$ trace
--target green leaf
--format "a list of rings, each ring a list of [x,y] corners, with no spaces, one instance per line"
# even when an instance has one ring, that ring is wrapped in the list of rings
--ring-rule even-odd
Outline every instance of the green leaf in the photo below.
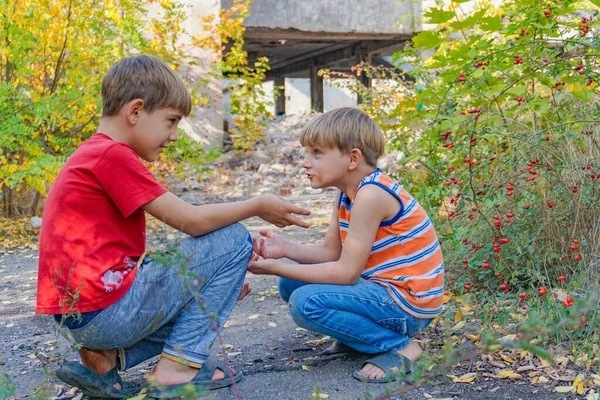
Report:
[[[429,19],[424,22],[432,24],[441,24],[446,22],[450,20],[456,16],[455,11],[446,11],[442,9],[436,8],[431,8],[428,12],[424,14],[424,18],[425,17]]]
[[[476,25],[485,14],[488,10],[484,9],[477,12],[461,21],[454,22],[450,25],[453,29],[460,30],[466,30]]]
[[[428,31],[424,31],[413,37],[412,41],[415,47],[427,49],[439,46],[443,42],[435,32]]]
[[[500,16],[492,16],[494,17],[490,17],[482,18],[480,26],[481,29],[485,31],[496,31],[501,29],[502,27],[501,20]]]

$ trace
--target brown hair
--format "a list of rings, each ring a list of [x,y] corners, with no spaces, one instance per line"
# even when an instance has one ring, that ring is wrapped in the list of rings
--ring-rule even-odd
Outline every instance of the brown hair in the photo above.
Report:
[[[117,115],[124,104],[135,99],[142,99],[144,103],[144,110],[151,113],[157,109],[174,108],[180,111],[186,116],[191,113],[191,97],[182,80],[162,61],[152,56],[144,55],[139,55],[121,59],[112,65],[106,73],[102,81],[102,96],[103,108],[102,117]]]
[[[343,107],[325,113],[313,119],[301,132],[300,141],[302,146],[310,146],[321,145],[337,149],[344,153],[348,153],[354,148],[360,149],[364,156],[367,163],[371,166],[376,167],[377,161],[385,152],[385,138],[376,123],[362,110],[350,107]]]

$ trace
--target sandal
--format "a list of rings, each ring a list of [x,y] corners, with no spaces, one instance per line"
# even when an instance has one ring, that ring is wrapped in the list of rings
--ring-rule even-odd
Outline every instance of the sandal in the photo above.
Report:
[[[402,371],[409,373],[411,369],[411,361],[406,357],[400,354],[395,350],[391,350],[379,354],[363,362],[359,369],[355,370],[352,376],[356,379],[364,382],[373,383],[383,383],[392,382],[397,379],[397,374]],[[385,373],[385,378],[368,378],[358,375],[358,373],[368,362],[382,369]],[[392,371],[392,368],[397,368],[399,371]]]
[[[237,371],[232,380],[228,375],[226,367],[221,363],[206,361],[191,381],[179,384],[167,385],[162,385],[152,386],[148,388],[147,395],[152,398],[162,399],[163,398],[169,398],[181,396],[186,393],[186,387],[191,385],[198,390],[214,390],[230,386],[240,381],[243,375],[241,371]],[[217,368],[225,373],[225,378],[220,380],[211,380]]]
[[[139,391],[139,386],[131,382],[123,382],[117,371],[116,367],[105,374],[101,376],[97,375],[80,363],[72,362],[67,362],[56,370],[56,377],[68,385],[79,388],[83,394],[90,397],[113,398],[120,399],[137,394]],[[112,385],[119,383],[123,389],[117,389]]]
[[[336,342],[326,349],[320,353],[320,355],[325,356],[340,354],[356,353],[360,353],[358,351],[350,347],[339,341],[336,341]]]

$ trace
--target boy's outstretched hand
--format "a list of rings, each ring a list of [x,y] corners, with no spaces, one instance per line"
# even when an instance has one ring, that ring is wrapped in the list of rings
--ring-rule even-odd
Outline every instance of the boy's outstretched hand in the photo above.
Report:
[[[254,252],[261,257],[265,259],[278,259],[287,256],[287,241],[280,235],[264,230],[259,231],[261,238],[252,238]],[[263,239],[262,237],[269,239],[267,240]]]
[[[310,215],[310,211],[298,207],[274,195],[268,195],[262,195],[255,198],[259,203],[259,211],[257,215],[264,220],[280,228],[292,225],[296,225],[304,228],[308,228],[309,224],[292,215],[294,214],[307,216]]]
[[[261,259],[259,260],[251,260],[248,265],[248,271],[254,274],[261,275],[277,275],[277,268],[282,264],[278,261],[273,259]]]

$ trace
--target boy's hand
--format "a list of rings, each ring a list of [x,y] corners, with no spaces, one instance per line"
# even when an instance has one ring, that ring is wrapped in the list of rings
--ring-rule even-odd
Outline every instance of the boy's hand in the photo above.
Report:
[[[256,198],[259,203],[259,209],[257,215],[264,220],[280,228],[281,228],[291,225],[296,225],[304,228],[308,228],[309,224],[293,216],[293,214],[308,216],[310,212],[294,205],[274,195],[263,195]]]
[[[255,261],[250,261],[248,265],[248,271],[254,274],[261,275],[277,275],[277,270],[280,264],[278,261],[271,259],[262,259]]]
[[[260,230],[260,235],[267,238],[268,240],[261,238],[252,238],[253,242],[254,252],[264,259],[278,259],[287,256],[287,241],[281,236],[270,231]]]

